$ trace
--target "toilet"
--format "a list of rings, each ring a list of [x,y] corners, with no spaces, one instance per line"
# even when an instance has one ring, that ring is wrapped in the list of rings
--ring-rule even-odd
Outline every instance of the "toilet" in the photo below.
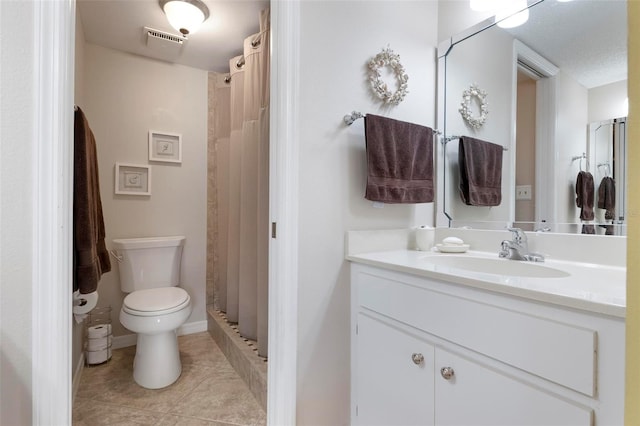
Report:
[[[177,330],[190,316],[192,309],[190,296],[185,290],[179,287],[182,251],[185,243],[185,237],[181,236],[167,237],[137,238],[129,239],[114,239],[112,254],[118,261],[121,290],[129,295],[125,297],[120,314],[120,322],[127,329],[137,334],[137,343],[133,369],[134,379],[140,386],[151,389],[163,388],[173,383],[179,378],[182,369],[177,339]]]

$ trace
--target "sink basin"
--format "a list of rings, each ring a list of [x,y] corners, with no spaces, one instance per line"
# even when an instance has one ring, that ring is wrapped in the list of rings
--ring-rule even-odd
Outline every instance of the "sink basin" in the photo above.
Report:
[[[484,273],[507,276],[512,276],[536,278],[559,278],[568,277],[570,273],[538,263],[495,258],[470,257],[462,256],[429,256],[425,260],[437,266],[441,266],[465,270],[473,272]]]

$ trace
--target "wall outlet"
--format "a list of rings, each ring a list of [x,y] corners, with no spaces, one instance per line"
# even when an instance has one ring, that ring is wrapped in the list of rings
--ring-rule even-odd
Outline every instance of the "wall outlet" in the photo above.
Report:
[[[516,188],[516,200],[531,200],[532,198],[532,186],[530,185],[517,185]]]

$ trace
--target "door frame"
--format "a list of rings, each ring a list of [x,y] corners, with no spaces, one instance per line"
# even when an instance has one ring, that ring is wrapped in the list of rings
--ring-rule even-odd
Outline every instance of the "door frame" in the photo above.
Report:
[[[71,366],[72,292],[72,226],[73,126],[76,0],[59,0],[35,2],[33,34],[37,75],[35,79],[37,100],[34,122],[36,138],[34,142],[34,247],[32,319],[32,384],[33,394],[32,411],[34,424],[72,424]],[[300,0],[275,1],[271,2],[272,28],[270,170],[270,218],[277,226],[277,237],[270,240],[269,304],[268,425],[296,424],[297,352],[298,215],[298,136],[299,74]]]
[[[73,157],[75,14],[75,0],[53,1],[38,1],[33,3],[34,90],[35,102],[33,113],[34,134],[33,149],[33,194],[32,335],[31,373],[32,399],[32,424],[71,424],[72,413],[71,402],[72,257]]]

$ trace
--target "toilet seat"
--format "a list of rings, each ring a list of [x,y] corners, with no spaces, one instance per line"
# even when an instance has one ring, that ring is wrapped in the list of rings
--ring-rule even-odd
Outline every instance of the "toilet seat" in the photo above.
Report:
[[[166,287],[141,290],[134,291],[126,296],[123,303],[122,310],[129,314],[137,316],[155,316],[172,313],[181,310],[190,303],[190,296],[184,289],[177,287]]]

